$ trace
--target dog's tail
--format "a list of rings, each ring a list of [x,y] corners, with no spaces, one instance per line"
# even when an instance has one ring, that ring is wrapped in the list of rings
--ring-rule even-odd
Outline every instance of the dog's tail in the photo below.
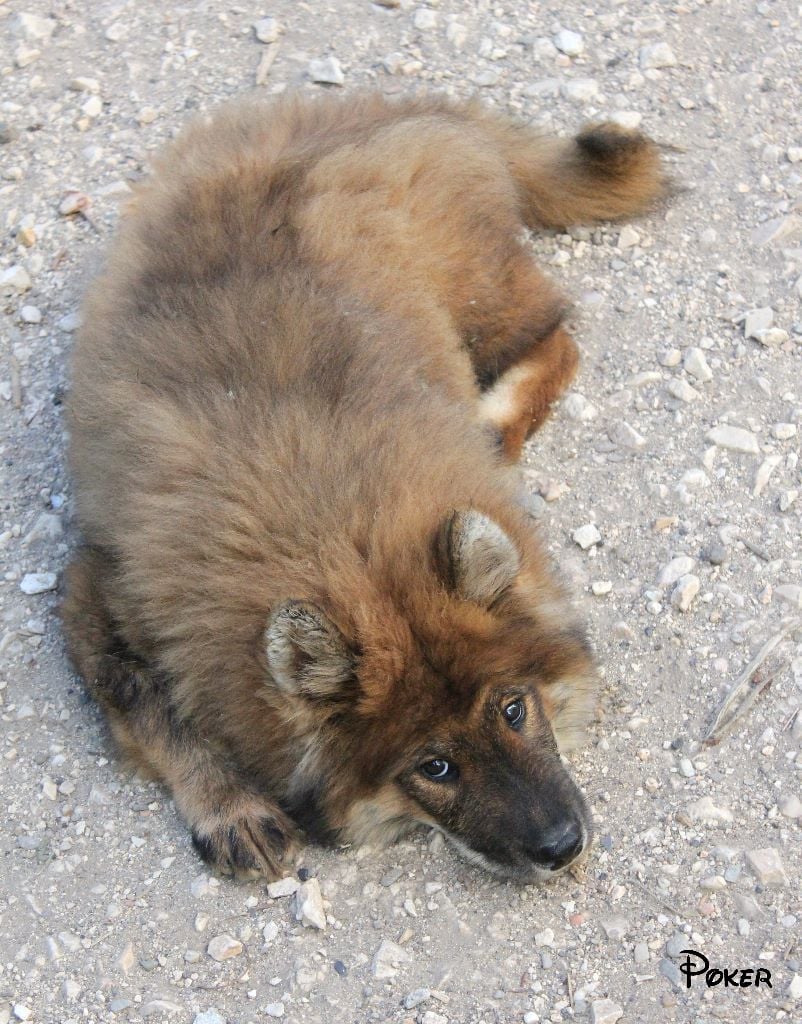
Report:
[[[507,135],[504,151],[513,176],[521,189],[524,221],[531,227],[565,228],[570,225],[631,217],[644,212],[670,191],[671,185],[662,162],[658,146],[644,135],[623,129],[612,122],[588,126],[572,140],[539,137],[526,131],[525,137]]]

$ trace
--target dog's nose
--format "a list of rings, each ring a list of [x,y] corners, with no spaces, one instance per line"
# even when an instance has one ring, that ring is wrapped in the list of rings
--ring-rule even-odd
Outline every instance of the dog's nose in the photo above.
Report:
[[[581,827],[577,819],[565,821],[540,834],[536,843],[529,847],[530,856],[539,866],[551,870],[557,870],[569,864],[582,852],[584,841]]]

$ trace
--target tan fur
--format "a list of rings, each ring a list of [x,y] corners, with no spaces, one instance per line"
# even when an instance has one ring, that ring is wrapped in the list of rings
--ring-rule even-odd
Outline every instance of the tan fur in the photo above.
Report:
[[[559,324],[567,304],[532,262],[521,240],[521,227],[640,213],[664,190],[655,147],[645,139],[602,125],[573,140],[547,139],[474,106],[429,99],[392,103],[368,94],[345,99],[233,105],[192,126],[163,154],[127,214],[103,275],[90,291],[74,357],[69,417],[77,515],[86,542],[71,567],[63,618],[73,660],[103,708],[122,747],[168,782],[204,856],[223,867],[276,874],[295,846],[297,824],[315,834],[366,838],[387,835],[403,822],[436,820],[470,845],[469,817],[414,773],[432,742],[474,744],[492,770],[486,717],[512,682],[526,693],[528,742],[499,733],[522,771],[552,777],[568,803],[574,799],[556,767],[535,769],[549,717],[573,736],[591,713],[594,674],[591,659],[564,601],[516,495],[516,476],[498,455],[491,427],[497,428],[511,460],[574,374],[577,349]],[[438,538],[456,510],[475,527],[478,512],[492,527],[444,552]],[[457,549],[473,553],[481,562],[460,567]]]

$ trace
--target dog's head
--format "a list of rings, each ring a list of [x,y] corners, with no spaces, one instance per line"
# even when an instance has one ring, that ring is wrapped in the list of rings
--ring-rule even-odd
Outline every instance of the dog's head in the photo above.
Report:
[[[495,872],[525,880],[543,879],[575,862],[590,845],[591,820],[584,798],[565,768],[560,749],[575,744],[594,706],[595,672],[588,645],[542,565],[541,554],[518,535],[518,543],[494,520],[474,510],[450,514],[437,532],[428,565],[418,568],[419,586],[395,583],[393,597],[376,608],[366,596],[361,630],[339,629],[320,607],[306,602],[289,602],[274,612],[264,637],[270,676],[302,725],[298,761],[288,793],[289,807],[314,832],[324,832],[363,842],[392,839],[417,821],[438,827],[470,858]]]

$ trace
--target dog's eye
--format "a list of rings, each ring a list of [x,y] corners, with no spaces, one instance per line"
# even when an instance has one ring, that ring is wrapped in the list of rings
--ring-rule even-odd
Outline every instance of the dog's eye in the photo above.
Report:
[[[457,773],[457,768],[448,761],[439,757],[423,764],[420,769],[428,778],[437,781],[445,781],[454,778]]]
[[[510,703],[503,708],[503,714],[508,724],[514,728],[520,725],[524,720],[526,711],[524,701],[519,699]]]

